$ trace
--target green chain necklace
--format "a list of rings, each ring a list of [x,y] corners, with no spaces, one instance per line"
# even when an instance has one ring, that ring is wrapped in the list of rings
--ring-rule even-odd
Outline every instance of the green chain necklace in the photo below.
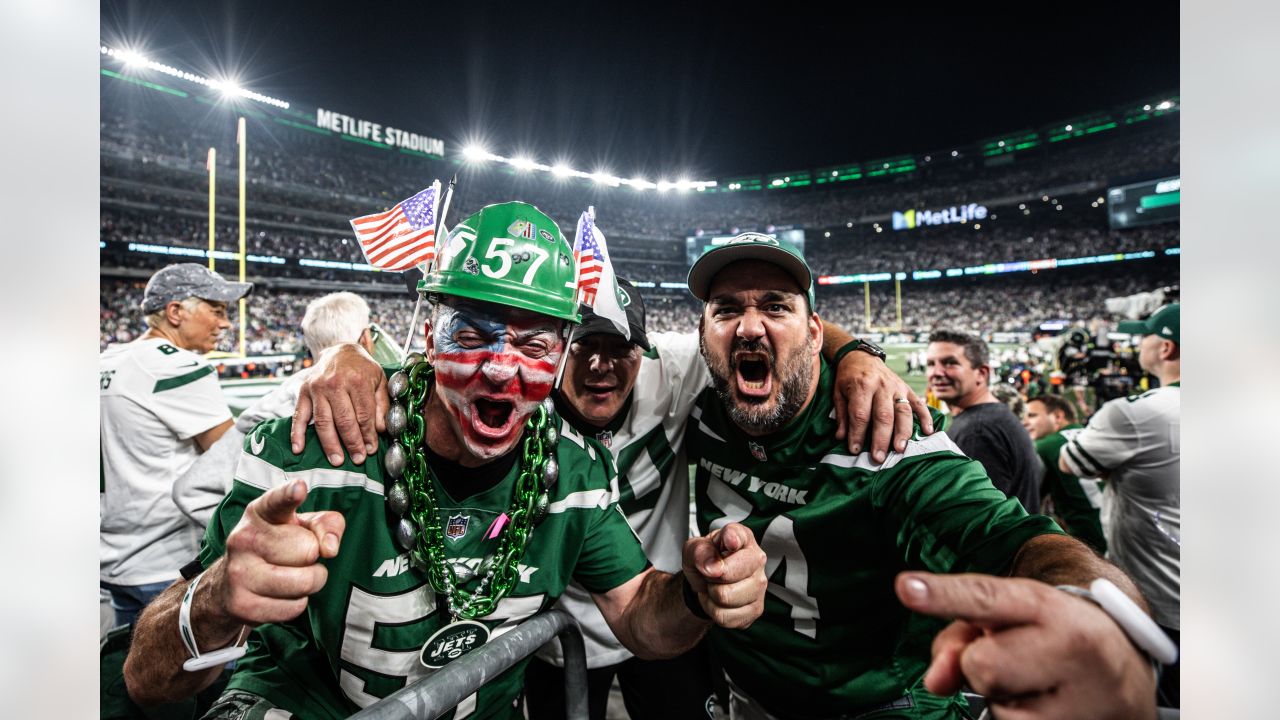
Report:
[[[507,518],[497,545],[474,572],[465,564],[448,562],[434,484],[434,475],[426,461],[423,449],[425,431],[424,408],[433,387],[434,371],[419,352],[408,355],[404,367],[389,378],[388,388],[393,401],[387,417],[387,428],[394,441],[384,457],[386,471],[395,481],[387,495],[387,507],[399,520],[395,532],[397,544],[409,552],[411,564],[425,572],[434,590],[444,598],[453,622],[460,617],[470,621],[492,613],[498,602],[512,591],[518,578],[518,564],[524,556],[533,528],[546,517],[549,507],[549,490],[558,478],[558,466],[554,456],[559,434],[549,421],[553,405],[548,397],[525,424],[520,470],[509,509],[498,519]],[[471,592],[459,586],[479,576],[479,585]]]

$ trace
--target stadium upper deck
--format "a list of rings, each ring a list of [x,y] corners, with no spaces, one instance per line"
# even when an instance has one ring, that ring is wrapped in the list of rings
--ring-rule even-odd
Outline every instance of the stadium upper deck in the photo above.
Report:
[[[250,274],[283,284],[348,283],[398,289],[400,278],[364,272],[346,220],[385,208],[437,178],[461,173],[452,213],[455,219],[489,202],[516,197],[536,203],[568,228],[586,205],[595,205],[620,272],[643,281],[680,284],[688,268],[683,238],[694,233],[795,226],[807,229],[810,256],[820,274],[895,272],[1051,257],[1070,257],[1136,250],[1164,251],[1178,246],[1176,223],[1139,231],[1111,232],[1096,201],[1109,183],[1177,173],[1179,157],[1177,109],[1097,116],[1037,133],[1017,133],[940,155],[910,156],[810,171],[723,180],[705,191],[645,191],[515,169],[503,163],[467,163],[458,155],[439,156],[371,141],[323,127],[303,113],[246,108],[249,140],[248,241]],[[207,148],[218,147],[218,249],[228,257],[235,252],[235,114],[224,104],[196,93],[176,94],[155,83],[140,84],[103,68],[101,137],[102,261],[104,274],[129,275],[174,260],[173,252],[199,254],[207,247]],[[894,210],[945,206],[980,202],[992,211],[988,221],[899,233],[885,232]]]

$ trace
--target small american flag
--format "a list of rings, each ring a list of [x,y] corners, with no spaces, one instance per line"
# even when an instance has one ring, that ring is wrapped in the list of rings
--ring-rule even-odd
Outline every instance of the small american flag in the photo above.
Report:
[[[579,221],[574,248],[574,256],[578,270],[578,280],[579,302],[594,307],[597,288],[601,278],[604,260],[604,255],[599,244],[593,218],[589,211],[583,213]]]
[[[440,183],[437,179],[431,186],[387,211],[350,220],[368,265],[387,271],[405,271],[419,264],[430,264],[435,258],[436,213],[440,194]]]
[[[579,219],[574,246],[574,254],[578,269],[579,302],[588,305],[596,315],[609,320],[621,335],[627,339],[631,338],[629,324],[619,299],[620,292],[607,248],[607,241],[604,235],[595,225],[595,212],[592,206]],[[598,292],[602,286],[604,292]]]

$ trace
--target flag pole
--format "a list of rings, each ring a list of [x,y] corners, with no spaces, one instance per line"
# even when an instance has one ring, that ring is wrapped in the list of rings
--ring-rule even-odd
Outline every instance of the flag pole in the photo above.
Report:
[[[238,121],[237,136],[239,163],[239,278],[240,282],[245,282],[246,252],[246,122],[244,117],[240,117]],[[247,356],[246,348],[247,306],[245,298],[241,297],[239,301],[239,347],[241,359]]]
[[[438,247],[440,238],[447,235],[444,223],[454,191],[457,179],[456,171],[448,185],[437,219],[436,243]],[[416,332],[416,327],[423,299],[420,292],[416,300],[410,325],[404,346],[402,350],[401,365],[403,366],[410,351],[410,344]],[[423,265],[423,271],[424,277],[430,270],[430,265]]]
[[[207,168],[209,175],[209,212],[208,233],[209,249],[208,262],[210,271],[215,269],[214,253],[215,249],[215,218],[216,204],[215,200],[216,190],[216,148],[210,147],[208,151],[207,162]]]

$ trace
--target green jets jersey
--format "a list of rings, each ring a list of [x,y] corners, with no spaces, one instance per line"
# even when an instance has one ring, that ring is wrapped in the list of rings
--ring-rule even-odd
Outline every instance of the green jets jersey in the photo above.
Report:
[[[446,613],[423,573],[409,564],[407,555],[393,540],[397,518],[385,507],[383,455],[390,442],[382,436],[377,454],[358,467],[348,460],[342,467],[330,467],[311,428],[304,453],[294,456],[290,449],[290,419],[285,418],[261,423],[246,438],[234,485],[207,529],[200,560],[206,568],[224,552],[226,540],[249,502],[271,488],[300,478],[311,488],[299,511],[336,510],[345,516],[346,528],[338,557],[322,561],[329,571],[325,587],[310,597],[306,611],[292,622],[261,625],[251,634],[248,655],[241,661],[227,687],[259,694],[278,706],[306,719],[345,717],[432,672],[419,661],[423,644],[447,622]],[[550,513],[534,531],[520,564],[518,584],[491,614],[480,619],[495,637],[553,603],[572,579],[595,592],[605,592],[636,576],[647,564],[642,548],[617,505],[617,489],[609,453],[553,415],[561,434],[557,450],[559,481],[552,487]],[[518,460],[500,483],[462,501],[453,500],[438,481],[435,486],[449,559],[475,567],[499,541],[485,538],[492,522],[509,507],[520,466]],[[525,662],[484,685],[455,709],[452,717],[520,717],[517,708]],[[479,582],[473,579],[461,586],[471,591]]]
[[[1090,478],[1081,478],[1062,471],[1059,466],[1059,455],[1064,444],[1083,428],[1077,424],[1071,424],[1036,441],[1035,448],[1045,468],[1041,497],[1052,497],[1054,514],[1059,518],[1067,532],[1101,553],[1106,552],[1106,542],[1101,525],[1100,514],[1102,492],[1100,480]]]
[[[767,437],[752,438],[733,425],[714,390],[703,391],[687,426],[687,454],[696,467],[695,484],[697,524],[703,534],[733,521],[751,528],[766,555],[769,584],[764,615],[745,631],[710,629],[713,647],[733,683],[778,717],[850,715],[909,696],[908,708],[874,716],[908,718],[962,717],[963,699],[929,696],[918,683],[929,662],[931,641],[945,622],[907,612],[894,595],[894,577],[901,571],[1005,573],[1021,544],[1036,535],[1061,531],[1046,517],[1032,516],[994,487],[979,463],[968,459],[942,431],[925,438],[916,433],[903,453],[892,453],[879,465],[868,454],[850,455],[844,442],[834,440],[833,373],[823,361],[819,385],[811,403],[779,431]]]

